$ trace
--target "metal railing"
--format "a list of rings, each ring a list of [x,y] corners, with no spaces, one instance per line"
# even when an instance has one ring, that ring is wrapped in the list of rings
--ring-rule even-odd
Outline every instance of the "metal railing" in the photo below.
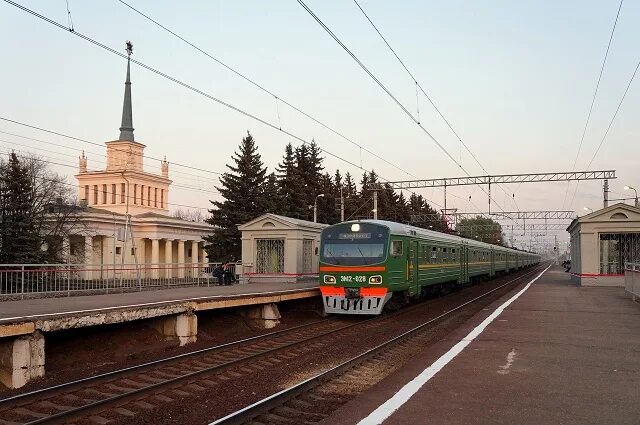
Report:
[[[626,263],[625,268],[625,291],[632,295],[634,301],[640,298],[640,263]]]
[[[215,269],[222,265],[218,263],[181,263],[169,264],[19,264],[0,264],[0,300],[22,298],[27,295],[31,297],[39,297],[53,295],[76,295],[157,289],[184,286],[210,286],[220,282],[222,275]],[[235,264],[231,264],[226,267],[227,275],[236,278]]]

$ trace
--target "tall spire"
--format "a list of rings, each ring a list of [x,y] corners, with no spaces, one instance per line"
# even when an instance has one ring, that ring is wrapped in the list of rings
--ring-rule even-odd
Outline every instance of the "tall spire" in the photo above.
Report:
[[[134,141],[132,117],[131,87],[130,74],[130,57],[133,50],[133,46],[131,42],[127,40],[126,49],[128,54],[127,69],[124,99],[122,117],[119,140],[130,141]]]

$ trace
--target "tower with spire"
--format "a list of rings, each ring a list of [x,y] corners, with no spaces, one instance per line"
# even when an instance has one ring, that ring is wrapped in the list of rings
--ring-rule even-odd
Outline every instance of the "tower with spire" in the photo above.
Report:
[[[133,43],[126,41],[127,63],[125,87],[119,138],[105,143],[107,148],[107,162],[106,169],[93,171],[88,169],[88,161],[84,154],[80,157],[78,174],[76,175],[79,185],[79,198],[84,201],[90,206],[120,213],[128,213],[132,215],[153,212],[161,214],[168,214],[169,210],[168,205],[170,180],[166,158],[158,164],[160,174],[151,173],[144,171],[144,144],[135,141],[133,123],[130,60],[133,49]]]

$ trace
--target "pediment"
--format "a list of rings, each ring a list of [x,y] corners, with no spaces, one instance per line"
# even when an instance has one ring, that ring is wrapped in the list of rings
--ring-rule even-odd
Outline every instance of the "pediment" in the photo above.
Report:
[[[617,222],[640,222],[640,209],[629,205],[619,203],[603,209],[596,211],[585,216],[580,219],[581,222],[589,222],[596,221],[600,222],[604,221]]]
[[[238,229],[242,231],[247,230],[274,230],[291,229],[295,227],[295,223],[288,220],[284,217],[273,214],[264,214],[251,221],[238,226]]]

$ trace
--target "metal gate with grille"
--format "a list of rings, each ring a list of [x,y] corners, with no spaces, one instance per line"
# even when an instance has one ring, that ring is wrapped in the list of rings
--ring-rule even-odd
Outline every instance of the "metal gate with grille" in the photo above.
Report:
[[[256,239],[256,273],[284,273],[284,240],[280,239]]]
[[[309,239],[303,239],[303,273],[313,273],[313,240]]]

